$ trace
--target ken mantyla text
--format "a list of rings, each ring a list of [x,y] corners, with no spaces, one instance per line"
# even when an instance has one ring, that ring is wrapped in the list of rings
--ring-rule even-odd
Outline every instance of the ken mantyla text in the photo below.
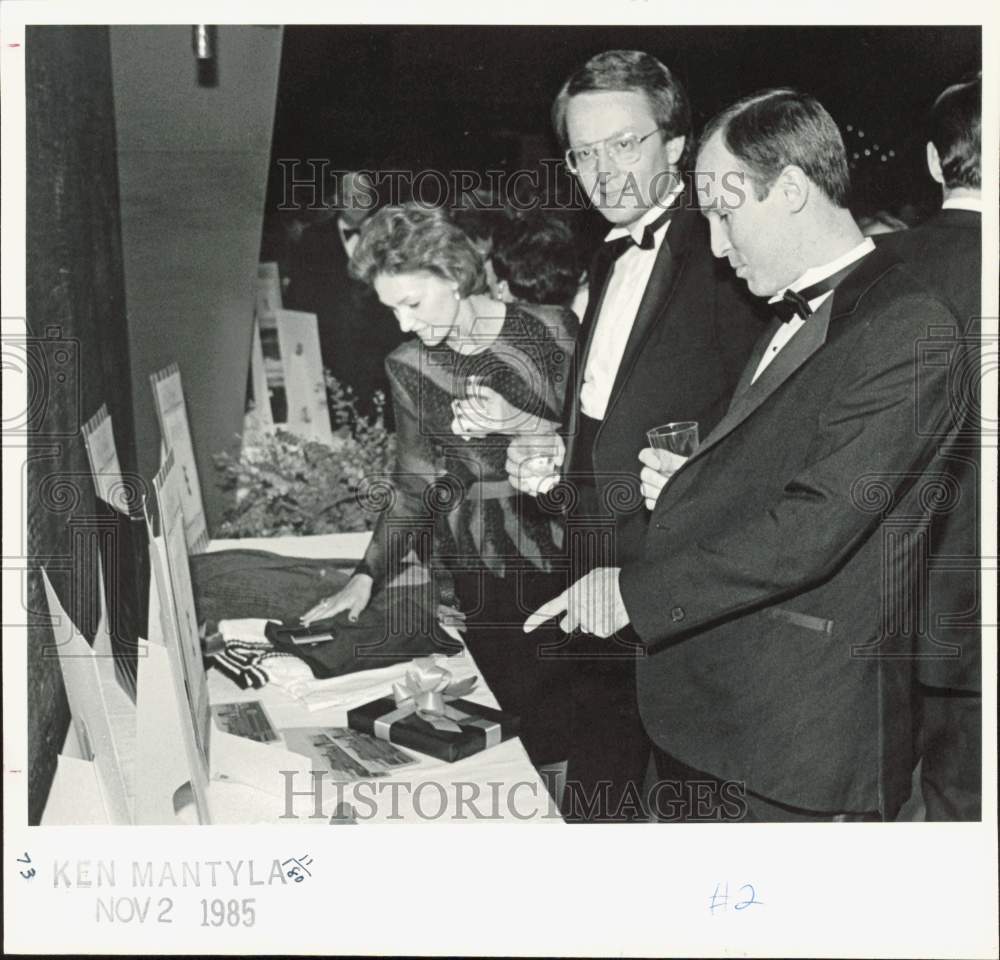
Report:
[[[132,888],[229,887],[264,886],[289,882],[280,860],[234,860],[132,861],[127,865],[121,865],[112,860],[54,860],[53,865],[53,886],[71,888],[116,887],[120,878],[125,882],[130,879]]]

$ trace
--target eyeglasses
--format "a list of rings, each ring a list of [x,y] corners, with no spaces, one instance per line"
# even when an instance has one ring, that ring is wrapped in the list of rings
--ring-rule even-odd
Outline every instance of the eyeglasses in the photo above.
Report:
[[[644,136],[629,132],[613,136],[604,140],[569,149],[564,153],[565,161],[570,172],[575,174],[594,167],[597,162],[599,153],[603,150],[607,159],[623,166],[628,166],[637,162],[641,154],[641,145],[650,137],[665,128],[658,126]]]

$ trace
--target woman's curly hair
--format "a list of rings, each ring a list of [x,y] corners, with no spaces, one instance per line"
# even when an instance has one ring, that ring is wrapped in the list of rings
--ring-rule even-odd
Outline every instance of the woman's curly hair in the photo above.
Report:
[[[368,219],[361,228],[359,243],[350,261],[350,272],[356,278],[371,286],[378,274],[396,275],[423,271],[457,284],[459,296],[464,297],[486,291],[487,285],[483,261],[472,242],[462,230],[454,224],[444,209],[415,202],[384,207]]]

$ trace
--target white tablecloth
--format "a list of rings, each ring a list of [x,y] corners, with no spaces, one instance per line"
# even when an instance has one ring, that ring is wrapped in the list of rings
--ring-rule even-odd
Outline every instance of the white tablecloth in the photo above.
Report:
[[[499,820],[552,823],[561,822],[544,784],[530,762],[520,740],[516,738],[452,764],[408,750],[419,761],[390,778],[371,782],[378,790],[372,801],[354,802],[352,785],[323,787],[324,811],[332,812],[340,795],[355,808],[358,822],[495,822]],[[402,679],[412,662],[400,663],[324,681],[280,682],[284,661],[276,661],[273,669],[276,679],[258,690],[243,690],[215,669],[208,672],[211,703],[260,700],[278,732],[287,727],[345,727],[347,710],[391,693],[392,682]],[[232,784],[213,783],[209,792],[214,823],[266,821],[313,824],[313,797],[292,797],[294,819],[282,819],[286,801]],[[361,556],[370,534],[338,535],[211,541],[208,551],[244,548],[267,550],[286,556],[351,559]],[[466,652],[456,656],[436,658],[458,680],[479,674],[471,654]],[[480,676],[478,687],[464,699],[494,707],[500,706]],[[375,789],[363,788],[364,797],[372,796]]]
[[[211,553],[234,549],[247,549],[271,551],[282,555],[314,559],[338,559],[357,560],[362,556],[371,538],[370,532],[355,533],[277,537],[268,537],[233,539],[216,539],[209,541],[205,552]]]

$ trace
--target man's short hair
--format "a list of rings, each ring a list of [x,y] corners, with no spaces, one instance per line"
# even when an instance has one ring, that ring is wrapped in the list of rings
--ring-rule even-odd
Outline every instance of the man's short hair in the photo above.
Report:
[[[981,134],[982,82],[980,73],[975,79],[950,86],[936,98],[930,114],[930,138],[937,151],[941,164],[945,187],[949,189],[964,187],[981,189]]]
[[[838,127],[828,112],[815,98],[791,89],[766,90],[741,99],[715,116],[706,126],[700,139],[703,145],[716,133],[720,134],[728,151],[745,165],[753,179],[756,199],[763,199],[783,169],[790,165],[798,166],[815,185],[837,206],[846,207],[849,199],[850,179],[846,150]]]
[[[688,138],[677,168],[685,171],[691,152],[691,112],[687,95],[682,85],[666,66],[656,58],[642,51],[612,50],[594,56],[568,78],[557,95],[552,108],[552,119],[554,130],[563,147],[569,147],[566,120],[569,100],[575,95],[592,92],[635,92],[645,94],[665,140],[680,136]]]

